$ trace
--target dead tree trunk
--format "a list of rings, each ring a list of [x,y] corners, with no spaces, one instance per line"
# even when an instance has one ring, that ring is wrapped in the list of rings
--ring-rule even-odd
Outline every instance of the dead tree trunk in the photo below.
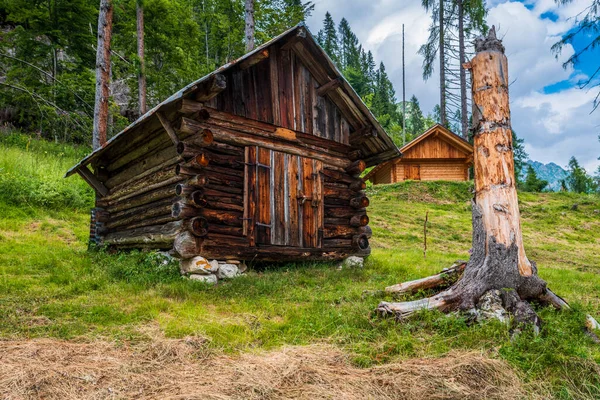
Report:
[[[98,24],[98,34],[96,64],[96,84],[94,113],[93,130],[93,149],[96,150],[106,143],[107,135],[109,95],[110,73],[110,46],[112,31],[112,26],[113,8],[111,0],[100,0],[100,4]]]
[[[473,254],[466,266],[462,278],[449,288],[430,298],[408,302],[394,303],[381,302],[376,311],[382,313],[405,317],[420,309],[439,309],[443,311],[468,310],[474,309],[483,295],[492,290],[500,290],[504,307],[515,314],[515,320],[538,321],[535,313],[527,301],[532,299],[551,301],[545,281],[538,277],[535,263],[530,262],[526,256],[523,244],[515,183],[509,106],[507,61],[501,41],[496,38],[493,26],[487,38],[476,40],[476,55],[467,66],[472,72],[474,138],[475,197],[473,201]]]
[[[446,88],[445,65],[445,59],[444,26],[444,0],[439,0],[439,46],[440,68],[439,75],[440,73],[440,125],[446,126],[447,121],[446,110]]]
[[[459,66],[460,88],[461,112],[461,134],[466,140],[468,133],[468,118],[467,95],[466,70]],[[459,47],[459,65],[461,66],[466,62],[465,55],[464,8],[463,0],[458,0],[458,25]]]
[[[254,49],[255,41],[255,35],[254,12],[254,0],[245,0],[245,32],[246,52],[252,51]]]
[[[137,25],[137,53],[139,61],[138,84],[139,114],[141,115],[145,114],[147,110],[146,101],[146,86],[145,65],[144,32],[144,11],[143,6],[141,3],[142,0],[138,0],[136,9]]]

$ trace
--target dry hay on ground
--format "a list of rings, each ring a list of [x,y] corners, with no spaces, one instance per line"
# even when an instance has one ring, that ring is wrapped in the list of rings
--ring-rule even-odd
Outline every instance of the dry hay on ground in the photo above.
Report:
[[[354,367],[340,350],[330,346],[289,347],[260,354],[245,354],[240,356],[208,355],[201,340],[193,338],[178,340],[158,340],[130,347],[119,347],[106,342],[77,343],[45,339],[22,341],[0,341],[0,398],[5,399],[162,399],[432,399],[515,399],[527,397],[522,385],[517,376],[505,362],[489,358],[474,352],[454,352],[442,358],[410,359],[366,369]]]

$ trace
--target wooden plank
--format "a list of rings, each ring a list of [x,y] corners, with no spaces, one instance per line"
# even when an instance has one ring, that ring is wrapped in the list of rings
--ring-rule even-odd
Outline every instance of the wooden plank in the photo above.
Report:
[[[291,87],[292,79],[291,73],[290,50],[281,50],[279,53],[278,65],[279,69],[278,73],[279,79],[279,105],[281,116],[281,126],[286,128],[293,129],[293,106],[292,102],[293,98]]]
[[[286,182],[286,173],[285,168],[284,153],[272,151],[272,167],[273,185],[271,189],[273,193],[273,211],[272,218],[271,244],[278,245],[288,245],[287,234],[288,230],[287,223],[286,197],[287,193]]]
[[[299,247],[302,245],[301,240],[301,228],[298,202],[299,178],[299,172],[298,167],[299,157],[294,155],[286,154],[286,167],[288,192],[289,238],[289,245],[292,246]]]
[[[168,119],[159,111],[160,112],[156,112],[156,115],[164,129],[166,131],[174,145],[177,145],[179,142],[177,135]]]
[[[338,76],[338,78],[333,79],[323,85],[320,86],[317,90],[317,95],[321,97],[325,96],[328,92],[336,89],[341,86],[341,80]]]
[[[281,126],[281,116],[279,98],[279,83],[278,52],[275,46],[270,46],[270,52],[271,56],[269,58],[270,77],[269,82],[271,98],[272,112],[272,120],[274,125]]]
[[[247,236],[250,247],[255,247],[255,230],[256,214],[257,192],[257,169],[256,165],[257,157],[257,148],[254,146],[249,146],[245,148],[245,159],[246,163],[245,167],[244,198],[244,204],[243,227],[244,235]]]
[[[293,69],[294,89],[293,91],[294,95],[294,129],[302,132],[306,132],[304,122],[305,122],[304,99],[304,81],[303,66],[298,61],[294,53],[291,53]]]
[[[256,237],[256,243],[263,244],[270,244],[271,240],[271,194],[271,150],[260,147],[258,147],[257,152],[257,204]]]
[[[245,87],[248,92],[246,96],[251,105],[246,104],[249,109],[250,111],[249,115],[251,119],[259,120],[259,109],[258,94],[256,76],[257,75],[256,68],[252,68],[246,72],[247,82],[245,83]]]
[[[314,196],[313,206],[315,214],[315,230],[316,240],[315,247],[322,247],[324,223],[324,214],[323,179],[321,172],[323,169],[323,163],[318,160],[313,160],[314,169],[313,174],[314,191],[313,198]]]
[[[227,88],[227,82],[225,76],[221,74],[215,74],[206,81],[202,83],[200,88],[195,93],[196,100],[202,102],[207,101],[211,99],[216,96]]]
[[[255,145],[271,149],[277,151],[283,151],[292,154],[303,156],[305,155],[322,161],[332,166],[343,168],[347,167],[350,163],[348,159],[339,157],[321,152],[322,151],[313,150],[313,146],[303,143],[295,142],[291,142],[278,138],[272,138],[241,133],[237,131],[202,122],[199,126],[210,129],[214,137],[215,141],[222,142],[236,146],[250,146]]]
[[[244,86],[242,76],[242,71],[236,71],[232,73],[233,87],[233,110],[234,114],[245,117],[247,117],[246,112],[246,106],[245,108],[243,93],[244,95]]]
[[[313,79],[308,69],[303,66],[303,85],[304,95],[303,93],[304,101],[304,119],[305,133],[313,135],[313,109],[314,105],[313,102],[314,90]]]
[[[109,191],[109,189],[89,170],[88,166],[83,166],[77,170],[77,173],[101,196],[105,196]]]
[[[316,247],[316,234],[315,214],[312,202],[313,198],[313,183],[314,179],[313,174],[314,169],[313,166],[313,160],[309,158],[303,157],[301,158],[302,164],[302,170],[303,190],[302,194],[304,198],[301,201],[303,212],[303,217],[302,221],[303,227],[303,247]]]
[[[263,50],[246,59],[239,64],[239,68],[242,70],[245,70],[266,59],[269,57],[269,50],[267,49],[263,49]]]

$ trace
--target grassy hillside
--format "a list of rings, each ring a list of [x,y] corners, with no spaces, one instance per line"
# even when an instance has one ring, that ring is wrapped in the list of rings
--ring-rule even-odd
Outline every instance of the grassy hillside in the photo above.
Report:
[[[256,349],[275,349],[283,345],[331,344],[351,355],[354,366],[366,366],[415,357],[442,356],[454,351],[477,350],[511,364],[532,392],[550,393],[557,398],[600,398],[600,349],[581,330],[586,312],[600,318],[600,212],[599,196],[558,193],[519,193],[527,255],[538,263],[540,274],[551,287],[574,305],[573,313],[558,313],[549,308],[538,310],[545,323],[541,335],[535,338],[529,331],[512,340],[505,325],[493,321],[468,327],[466,319],[429,312],[403,324],[375,318],[370,313],[385,296],[377,291],[400,281],[426,276],[467,257],[470,247],[470,187],[468,183],[407,183],[369,188],[373,251],[363,270],[339,270],[332,264],[255,265],[244,277],[212,287],[180,278],[177,265],[165,263],[159,255],[151,253],[110,254],[86,251],[92,193],[78,177],[62,179],[64,173],[85,151],[13,136],[0,136],[0,338],[7,339],[56,338],[81,341],[107,340],[122,344],[149,341],[149,328],[174,339],[189,336],[205,338],[208,352],[240,353]],[[429,212],[427,256],[423,255],[423,222]]]

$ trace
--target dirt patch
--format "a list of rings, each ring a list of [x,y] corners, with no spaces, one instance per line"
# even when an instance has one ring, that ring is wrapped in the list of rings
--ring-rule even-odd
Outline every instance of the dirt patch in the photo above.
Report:
[[[130,347],[121,347],[106,342],[76,343],[44,339],[24,341],[0,341],[0,399],[89,399],[122,398],[151,399],[437,399],[514,399],[528,397],[518,377],[505,362],[488,358],[479,353],[469,352],[464,353],[454,352],[442,358],[411,359],[366,369],[352,366],[347,356],[338,349],[328,346],[287,347],[276,351],[232,357],[221,355],[209,355],[201,338],[189,338],[178,340],[158,340]]]

